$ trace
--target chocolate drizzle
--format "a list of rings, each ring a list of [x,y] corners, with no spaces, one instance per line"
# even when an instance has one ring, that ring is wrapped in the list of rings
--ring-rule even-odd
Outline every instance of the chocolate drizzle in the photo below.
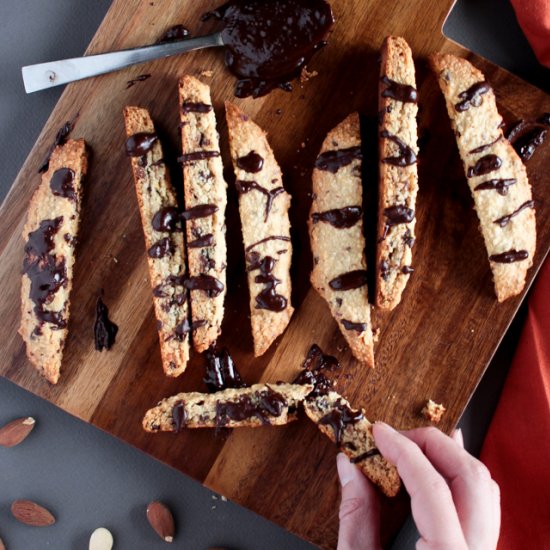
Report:
[[[503,228],[503,227],[507,226],[511,219],[517,215],[525,209],[530,208],[534,208],[534,204],[535,204],[533,200],[529,200],[520,205],[516,210],[509,214],[497,219],[492,222]]]
[[[319,425],[328,425],[332,427],[337,446],[341,446],[341,439],[343,431],[347,426],[355,424],[364,418],[362,412],[353,410],[339,399],[335,404],[333,410],[319,420]]]
[[[177,208],[172,206],[168,206],[160,209],[152,218],[152,226],[155,231],[160,232],[167,232],[169,233],[182,231],[180,215]]]
[[[115,342],[118,330],[118,326],[109,319],[109,312],[107,307],[99,296],[96,303],[96,319],[94,325],[94,339],[95,349],[98,351],[102,351],[103,349],[110,350]]]
[[[382,92],[382,97],[388,97],[403,102],[417,103],[417,92],[415,88],[409,85],[397,83],[386,76],[383,76],[380,81],[387,86]]]
[[[396,156],[383,158],[382,162],[390,165],[402,167],[413,165],[417,162],[417,157],[413,150],[399,138],[385,130],[380,133],[380,137],[392,140],[398,147],[400,153]]]
[[[396,225],[409,223],[413,221],[415,216],[415,211],[403,205],[395,205],[384,209],[383,213],[386,219],[386,222],[384,226],[384,230],[379,240],[380,243],[386,238],[390,228]],[[411,238],[410,232],[408,229],[408,235],[405,236],[404,241],[407,244],[411,247],[414,243],[414,238]]]
[[[333,383],[324,374],[324,372],[338,370],[340,366],[336,358],[332,356],[324,354],[317,344],[313,344],[309,350],[303,365],[303,369],[292,383],[297,384],[313,384],[314,388],[310,394],[308,394],[307,399],[310,400],[326,394],[333,389]]]
[[[276,293],[276,287],[282,282],[273,275],[273,271],[276,260],[270,256],[261,257],[258,252],[252,252],[246,256],[249,264],[247,268],[248,273],[259,269],[260,274],[255,276],[254,281],[260,284],[264,284],[265,288],[256,296],[256,308],[277,312],[283,311],[287,307],[288,301],[286,297]]]
[[[208,321],[204,320],[199,320],[189,323],[188,319],[186,319],[177,325],[174,330],[173,338],[179,341],[183,341],[188,333],[206,325]]]
[[[500,168],[502,164],[501,158],[493,154],[489,154],[482,157],[477,161],[473,167],[468,167],[467,173],[467,177],[469,178],[487,174],[491,172]]]
[[[197,113],[207,113],[212,111],[212,105],[207,104],[200,102],[184,102],[182,105],[182,113],[188,113],[192,112]]]
[[[348,321],[350,320],[342,319],[342,324],[346,330],[351,330],[359,332],[364,332],[368,327],[366,323],[356,322]]]
[[[246,155],[242,157],[237,158],[236,164],[238,168],[250,173],[256,173],[261,171],[264,163],[264,158],[253,150]]]
[[[513,143],[513,147],[524,162],[530,160],[537,148],[543,144],[548,132],[548,128],[536,127],[524,134]]]
[[[489,260],[498,263],[512,263],[518,261],[524,260],[528,258],[529,254],[527,250],[518,250],[512,249],[502,253],[489,256]]]
[[[188,248],[201,248],[211,246],[214,244],[214,238],[213,234],[206,234],[194,240],[187,243]]]
[[[366,270],[355,270],[343,274],[333,279],[329,282],[329,286],[334,290],[344,291],[359,288],[367,284],[367,274]]]
[[[377,456],[381,454],[378,448],[371,448],[371,449],[352,458],[351,461],[352,463],[356,464],[370,458]]]
[[[135,78],[128,81],[127,80],[127,84],[126,89],[133,87],[136,83],[144,81],[150,78],[152,74],[141,74],[143,75],[139,75]]]
[[[349,206],[344,208],[330,210],[323,212],[312,214],[312,222],[315,224],[320,221],[328,223],[334,227],[340,229],[353,227],[361,218],[362,214],[362,208],[358,206]]]
[[[75,172],[72,169],[64,167],[55,171],[52,176],[50,182],[50,188],[53,194],[71,200],[76,200],[76,195],[74,185]]]
[[[474,84],[469,88],[458,95],[461,100],[463,100],[454,105],[457,112],[463,112],[469,109],[472,105],[478,107],[481,103],[481,96],[491,90],[490,86],[485,80]]]
[[[334,21],[329,4],[323,0],[279,0],[275,2],[254,0],[231,0],[217,9],[203,15],[202,20],[213,18],[223,21],[222,39],[226,49],[225,62],[230,71],[238,77],[235,93],[237,97],[261,97],[277,87],[290,92],[292,88],[290,81],[298,76],[316,51],[323,46]]]
[[[73,128],[73,122],[67,121],[58,131],[55,138],[53,143],[48,150],[45,158],[42,163],[38,169],[38,173],[43,173],[47,171],[49,167],[49,162],[51,155],[56,147],[65,144],[69,135]]]
[[[179,163],[186,164],[197,161],[202,160],[218,157],[220,156],[220,151],[208,151],[202,150],[204,151],[199,151],[187,153],[179,156],[177,160]]]
[[[245,194],[253,190],[257,190],[266,196],[266,201],[264,222],[267,222],[275,197],[284,192],[283,186],[268,190],[254,181],[235,180],[235,186],[239,195]]]
[[[197,205],[181,213],[181,217],[187,221],[199,218],[207,217],[213,214],[219,210],[218,206],[214,204],[200,204],[202,205]]]
[[[179,401],[174,404],[172,411],[172,416],[174,431],[175,433],[179,433],[181,429],[185,424],[187,420],[187,414],[185,410],[184,403],[183,401]]]
[[[168,255],[169,256],[173,254],[175,250],[172,242],[169,237],[165,237],[154,244],[148,249],[148,256],[155,259],[160,259]]]
[[[489,143],[480,146],[468,151],[468,154],[478,154],[484,151],[501,140],[502,136],[503,135],[499,135],[495,140]]]
[[[190,36],[190,32],[184,25],[178,24],[167,29],[156,42],[156,44],[160,44],[174,42],[182,40]]]
[[[412,274],[414,272],[414,268],[413,268],[410,266],[404,265],[401,270],[403,274],[408,275],[408,274]]]
[[[157,135],[153,133],[148,133],[140,132],[128,137],[126,141],[126,155],[132,157],[142,157],[148,153],[152,148],[154,144],[158,139]]]
[[[224,289],[224,285],[215,277],[204,274],[199,274],[201,275],[186,278],[183,282],[183,286],[190,290],[201,290],[206,292],[209,297],[217,297]]]
[[[215,350],[211,348],[204,353],[207,361],[205,368],[206,372],[204,380],[210,392],[215,392],[224,390],[230,388],[243,388],[248,386],[242,380],[240,375],[227,349]]]
[[[254,243],[246,247],[245,252],[248,252],[258,245],[267,242],[271,240],[275,240],[290,241],[290,237],[282,236],[269,236]]]
[[[362,158],[361,148],[358,146],[350,147],[350,148],[326,151],[318,156],[315,162],[315,168],[324,171],[328,171],[334,174],[341,168],[350,164],[355,160],[361,160]]]
[[[508,194],[508,187],[514,184],[518,181],[514,178],[509,178],[507,179],[491,179],[481,183],[477,185],[474,189],[474,191],[487,190],[496,190],[500,195],[505,196]]]

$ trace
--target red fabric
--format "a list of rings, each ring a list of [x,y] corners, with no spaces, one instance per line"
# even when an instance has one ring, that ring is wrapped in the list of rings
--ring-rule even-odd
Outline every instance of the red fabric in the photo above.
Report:
[[[515,11],[517,19],[523,31],[530,43],[540,63],[550,68],[550,0],[510,0]]]
[[[481,457],[500,487],[502,512],[501,533],[498,550],[538,549],[550,549],[550,256],[542,268],[530,297],[528,315],[512,365],[499,403],[484,443]]]

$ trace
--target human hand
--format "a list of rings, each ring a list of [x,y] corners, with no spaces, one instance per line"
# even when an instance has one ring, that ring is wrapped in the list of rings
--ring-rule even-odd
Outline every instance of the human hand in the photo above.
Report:
[[[461,435],[457,430],[452,439],[435,428],[421,428],[399,433],[385,423],[376,423],[372,429],[376,444],[384,457],[395,465],[411,498],[412,514],[421,537],[416,545],[418,550],[444,550],[477,549],[490,550],[496,548],[500,526],[500,496],[498,487],[483,464],[464,450]],[[374,488],[355,466],[342,454],[338,454],[337,463],[342,489],[338,550],[371,550],[380,548],[379,529],[379,503]]]

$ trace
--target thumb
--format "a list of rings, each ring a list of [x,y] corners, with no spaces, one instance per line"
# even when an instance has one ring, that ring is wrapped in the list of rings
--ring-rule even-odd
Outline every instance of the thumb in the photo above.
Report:
[[[366,478],[355,465],[351,463],[345,454],[339,453],[337,457],[337,467],[342,489],[342,497],[339,512],[340,525],[337,550],[374,550],[380,548],[379,518],[380,514],[380,503],[374,487]]]

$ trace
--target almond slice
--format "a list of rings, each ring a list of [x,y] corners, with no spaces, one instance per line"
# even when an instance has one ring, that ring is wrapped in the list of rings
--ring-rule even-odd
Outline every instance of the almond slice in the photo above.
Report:
[[[169,543],[173,542],[175,530],[173,517],[171,512],[166,505],[158,501],[152,501],[147,508],[147,518],[151,526],[164,541]]]
[[[12,515],[19,521],[28,525],[42,527],[51,525],[55,523],[55,517],[45,508],[30,500],[17,500],[12,503],[11,508]]]
[[[89,545],[89,550],[111,550],[113,546],[114,542],[113,536],[109,530],[105,528],[101,527],[95,530],[92,534],[90,538]]]
[[[0,428],[0,446],[8,447],[12,447],[19,444],[27,437],[34,427],[35,423],[35,419],[31,417],[24,417],[16,419]]]

